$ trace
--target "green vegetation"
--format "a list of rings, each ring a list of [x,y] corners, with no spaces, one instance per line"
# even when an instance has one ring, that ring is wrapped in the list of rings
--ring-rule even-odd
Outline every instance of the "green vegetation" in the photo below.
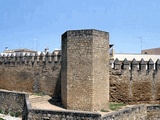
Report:
[[[17,111],[19,112],[13,113],[15,112],[10,112],[10,116],[15,117],[20,117],[21,116],[21,112]]]
[[[4,112],[5,115],[8,115],[9,112],[7,108]]]
[[[115,111],[113,110],[118,110],[119,109],[123,106],[125,106],[125,104],[123,103],[115,103],[111,102],[110,104],[109,102],[109,109]]]
[[[38,92],[40,93],[34,93],[34,95],[40,96],[44,96],[46,94],[42,92]]]
[[[12,112],[11,111],[10,116],[14,117],[16,115]]]
[[[109,112],[109,111],[105,109],[102,109],[99,111],[104,112]]]
[[[0,113],[2,113],[2,109],[0,109]]]
[[[9,115],[13,117],[20,117],[22,114],[20,111],[14,112],[7,110],[9,109],[7,109],[3,111],[0,107],[0,113],[2,114]],[[3,118],[0,118],[0,120],[3,120]]]
[[[4,120],[6,119],[0,118],[0,120]]]
[[[15,117],[19,117],[21,114],[21,112],[16,112],[15,115]]]

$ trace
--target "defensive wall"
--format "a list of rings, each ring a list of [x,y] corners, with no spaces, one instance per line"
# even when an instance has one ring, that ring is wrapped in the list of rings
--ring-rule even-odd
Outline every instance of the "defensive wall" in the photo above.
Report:
[[[73,120],[77,119],[82,120],[124,120],[147,120],[160,119],[160,105],[138,105],[130,107],[125,108],[125,109],[109,113],[106,113],[102,115],[96,112],[79,111],[65,110],[62,111],[54,110],[33,109],[30,103],[28,94],[19,92],[13,91],[0,90],[0,110],[3,112],[7,112],[8,114],[13,113],[11,114],[21,113],[19,114],[22,118],[22,120],[63,120],[61,119]]]
[[[46,54],[41,53],[40,55],[31,55],[11,56],[13,55],[7,56],[0,56],[0,88],[3,89],[20,91],[31,92],[35,92],[44,93],[56,97],[60,98],[61,90],[60,72],[61,70],[61,50],[55,56],[54,52],[51,54],[48,53]],[[117,58],[114,62],[114,68],[110,68],[110,102],[123,102],[128,104],[151,103],[160,103],[160,59],[154,64],[152,60],[146,61],[142,59],[139,63],[135,59],[129,63],[126,58],[123,62],[119,62]]]
[[[136,59],[134,59],[130,62],[126,61],[128,60],[126,59],[122,62],[120,62],[117,58],[114,62],[114,68],[111,68],[110,71],[110,101],[115,102],[121,102],[129,104],[139,104],[144,103],[142,104],[148,103],[153,104],[157,103],[158,105],[160,102],[160,60],[158,59],[156,63],[153,62],[151,58],[149,61],[144,61],[142,58],[140,62],[137,62]]]
[[[62,102],[65,108],[70,109],[76,109],[89,111],[100,110],[100,108],[107,108],[108,100],[112,102],[122,102],[128,104],[160,104],[160,62],[159,58],[155,64],[151,59],[147,62],[142,59],[139,63],[134,59],[129,63],[126,58],[121,64],[117,58],[114,62],[114,68],[109,68],[109,57],[108,53],[109,41],[109,36],[107,32],[95,30],[77,30],[75,31],[68,31],[62,35],[62,59],[61,56],[61,51],[54,51],[52,54],[48,53],[34,54],[16,55],[0,56],[0,88],[3,89],[21,91],[42,93],[50,95],[57,98],[62,98]],[[116,112],[103,116],[97,113],[84,112],[80,111],[53,111],[33,109],[30,105],[26,94],[19,96],[19,93],[2,93],[1,97],[3,106],[1,107],[4,111],[10,104],[8,100],[12,98],[16,101],[20,100],[17,109],[22,112],[23,119],[60,119],[64,118],[73,119],[93,119],[97,120],[104,119],[108,120],[112,119],[117,120],[126,118],[135,119],[146,119],[159,118],[159,111],[160,107],[155,105],[147,106],[144,107],[139,105],[135,107]],[[7,98],[6,102],[3,98]],[[61,61],[62,63],[62,71],[61,68]],[[11,100],[12,103],[17,104]],[[12,111],[12,104],[10,108]]]
[[[20,91],[31,92],[35,92],[44,93],[56,97],[60,98],[61,90],[60,72],[61,70],[61,51],[57,52],[59,53],[54,54],[54,52],[51,54],[48,53],[46,54],[41,53],[40,55],[31,55],[11,56],[13,55],[7,56],[0,56],[0,88],[3,89]],[[119,62],[117,58],[114,62],[114,68],[110,68],[110,102],[123,102],[129,104],[152,103],[160,103],[160,59],[155,63],[150,59],[149,61],[145,61],[142,59],[139,63],[135,59],[129,63],[126,58],[123,62]]]
[[[44,93],[45,94],[51,95],[54,97],[60,97],[60,72],[61,68],[60,61],[61,51],[57,50],[56,50],[52,53],[46,53],[46,54],[42,52],[41,54],[25,54],[16,55],[11,54],[13,55],[4,56],[6,55],[0,56],[0,89],[12,90],[30,92]]]

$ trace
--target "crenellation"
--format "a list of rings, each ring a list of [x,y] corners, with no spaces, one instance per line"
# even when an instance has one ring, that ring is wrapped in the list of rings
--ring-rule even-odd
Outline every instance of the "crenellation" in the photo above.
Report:
[[[158,72],[160,69],[160,59],[157,59],[156,64],[155,62],[155,67]]]
[[[130,104],[148,103],[159,103],[158,99],[160,99],[160,93],[159,95],[160,85],[160,79],[159,62],[159,58],[155,64],[154,63],[152,59],[145,61],[142,58],[141,61],[137,61],[136,59],[133,59],[129,65],[126,59],[125,60],[121,62],[117,59],[116,59],[114,63],[116,67],[115,66],[112,70],[111,68],[110,79],[110,97],[111,101],[121,102],[125,102]],[[126,62],[127,66],[131,69],[123,69]],[[122,67],[122,68],[120,67],[121,65]],[[125,96],[124,94],[125,92]]]
[[[148,64],[147,62],[147,67],[149,71],[153,70],[154,68],[154,63],[152,59],[149,59]]]
[[[125,58],[123,62],[122,63],[122,69],[125,70],[129,70],[129,63],[127,59]]]
[[[52,54],[48,52],[46,54],[42,52],[39,55],[38,53],[34,54],[33,53],[29,54],[28,53],[24,54],[10,54],[10,55],[8,54],[7,56],[4,54],[0,56],[0,66],[16,67],[21,66],[27,66],[34,67],[32,66],[42,65],[44,66],[50,64],[50,65],[55,63],[59,63],[57,62],[61,61],[61,54],[60,50],[55,50]]]
[[[120,70],[122,65],[121,64],[119,60],[118,59],[117,57],[114,62],[114,69],[119,70]]]
[[[134,70],[138,70],[137,64],[138,66],[138,64],[135,58],[134,58],[131,63],[131,67],[132,71]]]
[[[141,71],[145,71],[146,69],[146,64],[143,58],[142,58],[139,64],[139,70]]]
[[[59,51],[56,51],[56,50],[52,53],[54,62],[58,62],[58,55]]]

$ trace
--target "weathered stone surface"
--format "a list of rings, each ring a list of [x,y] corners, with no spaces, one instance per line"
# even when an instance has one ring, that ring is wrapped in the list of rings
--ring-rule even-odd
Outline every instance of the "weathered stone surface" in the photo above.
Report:
[[[0,67],[0,74],[1,72],[0,79],[0,89],[13,90],[18,91],[33,92],[44,93],[49,95],[53,95],[53,97],[60,97],[60,69],[61,71],[60,59],[57,59],[59,60],[55,62],[53,57],[53,61],[48,59],[48,54],[45,56],[41,54],[40,56],[36,55],[34,56],[34,60],[33,60],[32,56],[27,56],[22,59],[20,56],[17,56],[17,58],[13,60],[12,56],[11,56],[7,58],[2,58],[1,56]]]
[[[156,103],[160,103],[159,101],[160,99],[160,73],[158,69],[153,69],[154,67],[154,65],[153,61],[150,59],[148,62],[143,60],[143,58],[139,63],[139,65],[136,60],[137,59],[133,59],[133,60],[127,68],[131,68],[130,69],[126,69],[126,67],[124,67],[117,69],[117,67],[113,68],[115,69],[110,69],[110,101],[117,102],[123,102],[129,104],[142,104],[149,103],[151,104]],[[121,63],[120,66],[124,64],[124,62]],[[148,63],[148,68],[146,64],[146,63]],[[155,64],[156,65],[155,68],[157,68],[157,64]]]
[[[138,106],[136,106],[127,108],[125,109],[110,113],[111,114],[107,114],[102,116],[102,120],[147,120],[146,106],[142,105]]]
[[[16,92],[6,91],[0,90],[0,107],[1,113],[9,114],[12,113],[13,115],[17,113],[20,113],[20,116],[22,116],[22,113],[24,109],[24,105],[26,101],[25,102],[26,98],[25,100],[26,95],[24,93],[20,93]]]
[[[108,50],[109,48],[109,36],[107,32],[104,32],[96,30],[77,30],[73,31],[68,31],[62,35],[62,69],[61,80],[62,90],[61,88],[62,94],[62,102],[64,106],[68,109],[79,110],[86,110],[88,111],[99,110],[103,108],[107,108],[107,104],[109,100],[109,60]]]

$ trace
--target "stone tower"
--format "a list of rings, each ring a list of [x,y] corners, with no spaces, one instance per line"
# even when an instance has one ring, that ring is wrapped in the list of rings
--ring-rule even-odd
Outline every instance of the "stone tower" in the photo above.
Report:
[[[87,29],[89,30],[73,30],[65,32],[62,36],[62,62],[61,83],[61,92],[62,104],[63,104],[65,108],[73,110],[95,111],[107,108],[108,107],[109,99],[109,34],[110,33],[92,29]]]

